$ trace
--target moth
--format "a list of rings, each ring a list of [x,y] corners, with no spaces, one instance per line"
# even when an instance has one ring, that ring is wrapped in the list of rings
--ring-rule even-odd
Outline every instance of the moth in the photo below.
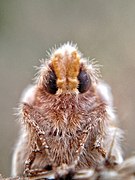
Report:
[[[35,82],[23,93],[18,110],[18,114],[20,125],[20,136],[13,155],[12,170],[12,176],[20,176],[24,175],[29,176],[35,173],[39,173],[50,165],[54,169],[61,166],[74,166],[75,169],[79,169],[96,168],[99,164],[103,162],[109,151],[112,142],[113,140],[113,147],[111,152],[115,159],[116,163],[121,163],[123,160],[122,155],[121,144],[122,130],[117,125],[117,119],[114,112],[112,96],[110,87],[101,79],[100,70],[100,66],[86,58],[82,54],[74,44],[68,42],[57,48],[52,49],[46,60],[42,61],[37,74]]]

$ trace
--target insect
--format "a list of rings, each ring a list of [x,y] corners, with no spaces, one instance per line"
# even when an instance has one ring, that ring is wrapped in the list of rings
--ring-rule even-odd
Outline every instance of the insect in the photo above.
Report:
[[[46,168],[52,166],[53,169],[64,165],[71,166],[73,165],[75,169],[95,168],[102,162],[109,152],[112,140],[113,142],[112,154],[115,158],[117,163],[121,163],[123,159],[120,142],[122,131],[117,126],[117,122],[113,108],[112,97],[109,86],[105,82],[101,80],[100,73],[100,68],[94,61],[90,61],[83,56],[78,49],[77,46],[71,43],[67,43],[57,48],[53,49],[46,60],[41,63],[34,84],[25,91],[21,100],[18,112],[20,123],[20,136],[13,155],[12,172],[12,176],[20,176],[24,175],[29,176],[35,173],[39,173]],[[115,138],[113,141],[114,134],[116,132]]]

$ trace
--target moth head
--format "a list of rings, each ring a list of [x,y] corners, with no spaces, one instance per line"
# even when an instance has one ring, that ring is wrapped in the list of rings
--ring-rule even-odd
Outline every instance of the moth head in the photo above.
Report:
[[[84,63],[84,59],[83,59],[81,54],[74,45],[66,44],[57,49],[51,54],[48,66],[49,66],[49,70],[48,71],[45,79],[46,79],[45,83],[46,91],[51,94],[71,93],[77,93],[77,94],[81,93],[86,93],[89,89],[91,87],[94,75],[92,71],[88,67],[87,63]],[[91,67],[93,66],[88,66]]]
[[[71,83],[75,83],[78,85],[75,88],[74,84],[69,86],[63,86],[66,84],[62,82],[58,82],[62,84],[62,88],[57,85],[58,80],[54,70],[49,71],[47,78],[46,89],[47,92],[51,94],[61,93],[64,92],[68,92],[68,90],[71,94],[71,92],[78,93],[84,93],[88,91],[91,85],[91,81],[90,76],[85,70],[81,70],[81,68],[78,74],[77,78],[78,79],[73,81],[76,81],[74,82],[72,81]],[[73,88],[74,86],[74,89],[70,89],[72,85]],[[77,82],[77,83],[75,82],[78,81]]]

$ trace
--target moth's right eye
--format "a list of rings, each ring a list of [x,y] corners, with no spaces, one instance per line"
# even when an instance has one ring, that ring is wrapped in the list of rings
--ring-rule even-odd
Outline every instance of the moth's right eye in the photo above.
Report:
[[[55,71],[50,71],[48,75],[47,80],[46,88],[47,92],[51,94],[55,94],[57,91],[58,90],[56,82],[57,78],[54,72]]]
[[[91,80],[89,75],[85,70],[81,70],[78,76],[79,84],[78,89],[80,93],[86,93],[84,92],[88,91],[89,88],[91,84]]]

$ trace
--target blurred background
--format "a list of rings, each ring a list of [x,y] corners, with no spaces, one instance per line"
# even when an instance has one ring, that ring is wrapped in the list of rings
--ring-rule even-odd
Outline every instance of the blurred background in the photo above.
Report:
[[[135,1],[119,0],[108,1],[108,0],[57,0],[49,1],[51,0],[0,0],[0,173],[6,176],[10,176],[12,154],[16,140],[17,140],[19,127],[15,119],[13,107],[17,107],[21,93],[28,84],[32,83],[32,79],[35,73],[33,66],[39,65],[39,59],[46,58],[46,50],[54,46],[68,41],[72,41],[78,44],[79,50],[83,53],[85,57],[96,58],[103,66],[101,70],[104,80],[111,85],[114,98],[114,103],[120,122],[120,127],[124,129],[125,133],[124,148],[125,157],[129,157],[135,153],[134,133],[135,131],[135,122],[134,118],[135,114],[135,98],[134,94],[135,88]]]

